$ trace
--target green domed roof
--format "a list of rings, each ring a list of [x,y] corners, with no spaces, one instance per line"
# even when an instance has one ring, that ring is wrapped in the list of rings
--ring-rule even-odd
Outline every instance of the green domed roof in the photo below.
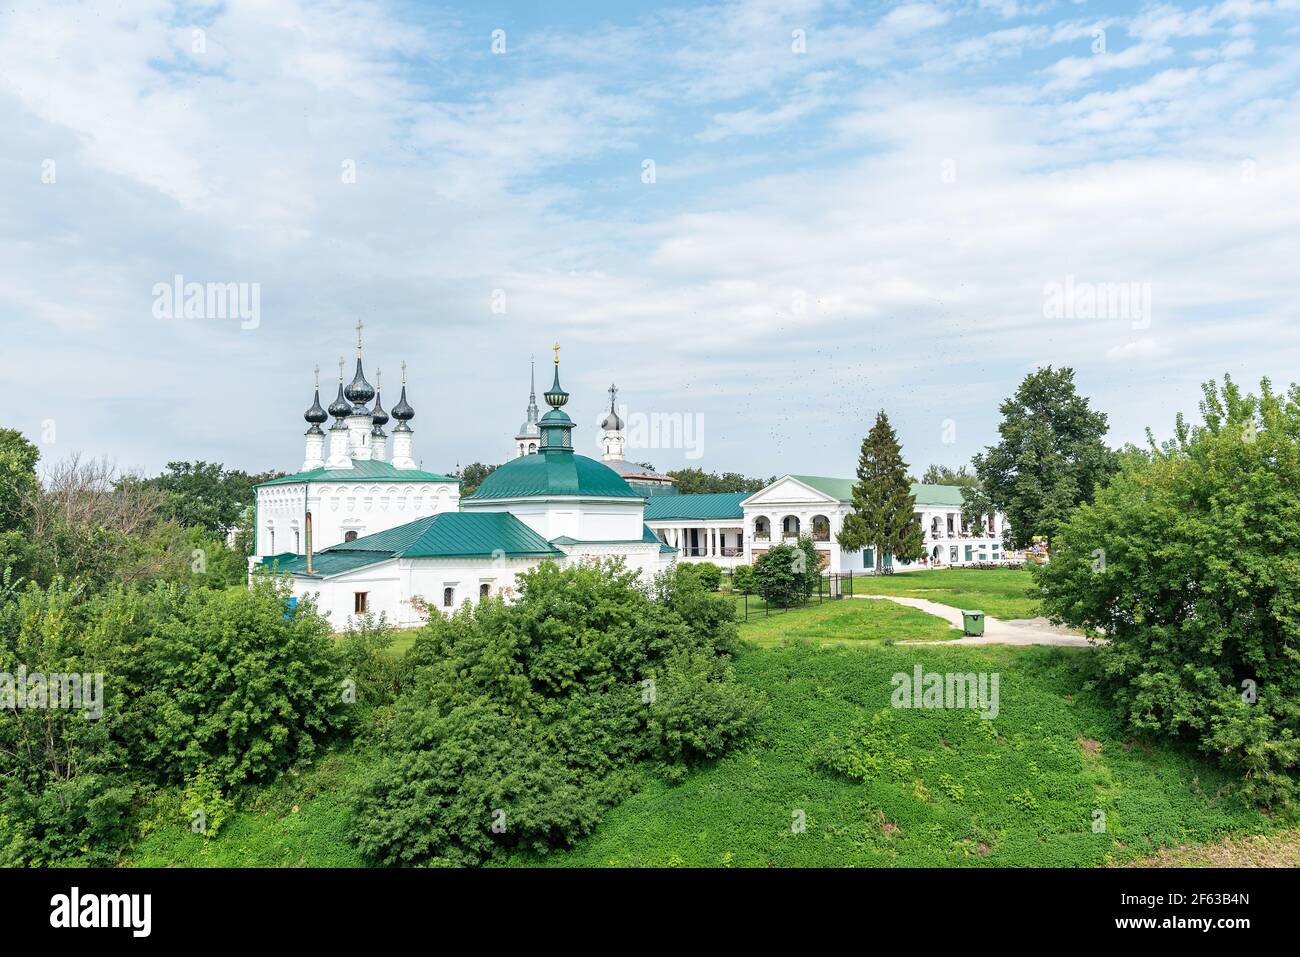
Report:
[[[565,450],[520,456],[495,469],[472,494],[461,500],[467,502],[484,500],[560,496],[644,498],[616,472],[599,461]]]

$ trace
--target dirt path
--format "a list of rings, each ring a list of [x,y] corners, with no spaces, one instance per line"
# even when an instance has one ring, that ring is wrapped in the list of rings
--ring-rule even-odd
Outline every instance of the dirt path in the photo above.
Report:
[[[1094,643],[1082,635],[1052,624],[1043,618],[1022,620],[1002,620],[985,615],[985,635],[938,642],[902,642],[906,644],[978,645],[1000,644],[1017,645],[1048,645],[1086,647]],[[964,626],[961,610],[925,599],[890,595],[854,595],[858,597],[892,601],[942,618],[959,630]]]

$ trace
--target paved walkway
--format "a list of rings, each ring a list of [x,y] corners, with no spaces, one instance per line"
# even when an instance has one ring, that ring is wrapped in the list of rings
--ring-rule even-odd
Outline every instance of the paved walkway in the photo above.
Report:
[[[979,645],[999,644],[1018,645],[1047,645],[1087,647],[1094,643],[1082,635],[1060,626],[1053,625],[1045,618],[1021,620],[1002,620],[985,615],[985,635],[945,641],[927,642],[899,642],[905,644]],[[962,610],[925,599],[890,595],[854,595],[858,597],[892,601],[943,618],[956,628],[964,629]]]

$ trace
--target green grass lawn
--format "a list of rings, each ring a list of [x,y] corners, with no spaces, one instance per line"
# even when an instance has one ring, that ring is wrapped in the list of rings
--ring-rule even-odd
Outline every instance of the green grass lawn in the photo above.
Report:
[[[1227,778],[1194,757],[1129,741],[1107,711],[1082,692],[1078,664],[1090,649],[980,647],[816,647],[801,643],[777,648],[748,648],[736,662],[741,678],[766,692],[772,708],[759,739],[750,746],[691,774],[676,787],[656,779],[608,814],[593,834],[570,851],[539,857],[518,854],[510,863],[523,866],[1096,866],[1147,854],[1163,847],[1210,842],[1230,833],[1266,831],[1268,819],[1230,796]],[[889,708],[892,673],[910,672],[917,662],[928,670],[997,671],[1000,675],[1000,715],[988,722],[970,711]],[[866,779],[855,781],[818,767],[815,754],[835,740],[845,743],[861,764]],[[1094,809],[1105,812],[1105,832],[1093,833]],[[793,830],[801,815],[806,830]]]
[[[782,611],[772,610],[767,614],[751,605],[749,620],[741,622],[741,636],[767,648],[796,640],[805,640],[820,644],[895,641],[938,641],[961,637],[962,633],[937,617],[883,600],[845,599],[818,603],[814,600],[810,605]]]
[[[1031,572],[1024,568],[974,569],[957,568],[910,572],[853,579],[854,594],[877,594],[900,595],[921,598],[962,609],[979,609],[994,617],[1005,619],[1035,618],[1042,614],[1038,606],[1037,594]]]

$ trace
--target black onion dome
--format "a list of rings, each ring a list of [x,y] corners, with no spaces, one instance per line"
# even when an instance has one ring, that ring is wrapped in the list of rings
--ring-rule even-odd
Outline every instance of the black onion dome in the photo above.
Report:
[[[375,390],[365,378],[362,368],[362,360],[358,356],[354,378],[344,391],[346,398],[354,404],[351,414],[368,414],[368,410],[363,406],[375,397]]]
[[[391,411],[392,418],[404,424],[415,416],[415,411],[411,405],[407,402],[405,385],[403,385],[401,394],[398,402]]]
[[[375,391],[375,403],[371,412],[373,426],[377,428],[381,427],[389,422],[389,414],[382,408],[379,389]]]
[[[318,388],[315,392],[312,406],[304,413],[304,420],[314,426],[318,426],[326,421],[328,417],[326,410],[320,405]]]
[[[612,407],[602,420],[600,424],[600,429],[608,431],[620,431],[624,428],[624,423]]]
[[[328,414],[337,418],[343,418],[350,414],[352,407],[345,397],[345,392],[341,381],[339,385],[338,395],[328,408]]]

